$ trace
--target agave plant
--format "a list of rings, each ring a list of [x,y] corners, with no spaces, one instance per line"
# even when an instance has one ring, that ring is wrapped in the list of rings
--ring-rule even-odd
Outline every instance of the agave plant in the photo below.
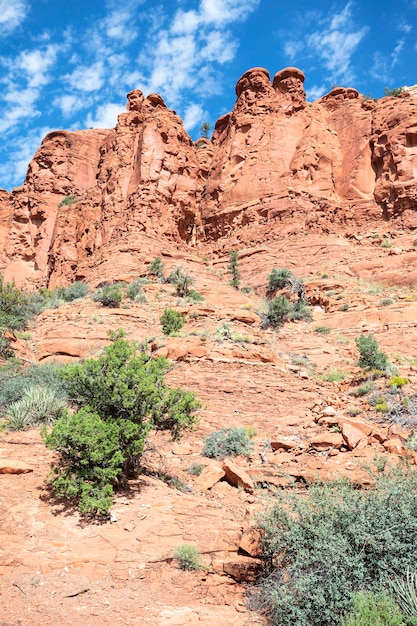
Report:
[[[22,406],[22,401],[18,401],[6,407],[5,416],[8,421],[7,425],[9,429],[15,431],[19,431],[26,430],[30,424],[30,420],[27,414],[26,408]]]
[[[27,389],[24,393],[21,399],[8,406],[5,412],[5,416],[9,423],[9,427],[13,430],[23,430],[28,427],[41,424],[52,425],[54,421],[62,416],[66,406],[66,402],[62,397],[58,396],[54,390],[48,387],[38,386],[34,386]]]
[[[407,567],[405,578],[394,578],[391,582],[396,600],[401,610],[405,617],[410,618],[417,616],[417,571],[411,572],[409,568]]]

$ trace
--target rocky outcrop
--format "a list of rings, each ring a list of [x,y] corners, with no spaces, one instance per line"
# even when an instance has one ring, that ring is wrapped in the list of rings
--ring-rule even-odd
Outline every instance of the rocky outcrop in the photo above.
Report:
[[[413,90],[407,90],[398,97],[386,97],[376,101],[361,96],[355,89],[338,87],[314,103],[306,102],[303,73],[297,68],[282,69],[271,79],[266,69],[256,68],[246,71],[236,85],[237,98],[233,111],[217,120],[212,141],[203,138],[193,144],[180,119],[156,93],[145,97],[138,89],[128,93],[127,112],[120,115],[115,130],[57,131],[48,134],[31,162],[24,185],[10,193],[0,191],[0,271],[22,283],[49,285],[66,284],[76,278],[90,280],[109,279],[112,271],[105,265],[111,257],[128,272],[135,268],[141,251],[166,241],[181,248],[249,231],[253,240],[261,241],[264,233],[304,232],[312,229],[331,231],[341,224],[348,229],[373,220],[397,219],[404,226],[417,227],[414,208],[417,197],[417,103]]]

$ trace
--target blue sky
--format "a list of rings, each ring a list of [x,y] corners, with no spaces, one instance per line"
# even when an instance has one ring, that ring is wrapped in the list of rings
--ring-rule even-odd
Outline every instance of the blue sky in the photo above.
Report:
[[[10,189],[23,183],[28,164],[45,134],[54,129],[111,128],[116,124],[117,114],[125,110],[126,92],[138,87],[146,94],[156,92],[163,96],[168,107],[177,110],[194,140],[203,121],[209,121],[212,126],[218,117],[231,109],[235,100],[235,84],[244,71],[255,66],[265,67],[271,74],[291,64],[305,71],[307,98],[313,101],[336,85],[355,87],[362,93],[378,98],[384,96],[384,88],[417,84],[417,0],[345,0],[339,1],[271,0],[0,0],[0,187]]]

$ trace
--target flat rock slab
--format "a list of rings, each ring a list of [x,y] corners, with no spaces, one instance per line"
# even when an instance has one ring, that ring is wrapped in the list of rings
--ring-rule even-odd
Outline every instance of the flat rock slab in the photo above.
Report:
[[[26,464],[25,462],[17,460],[1,458],[0,461],[0,474],[21,474],[33,472],[33,468]]]

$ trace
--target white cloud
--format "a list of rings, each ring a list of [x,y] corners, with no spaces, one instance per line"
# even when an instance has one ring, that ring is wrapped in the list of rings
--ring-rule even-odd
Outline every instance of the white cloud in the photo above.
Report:
[[[308,101],[313,102],[322,96],[329,91],[328,87],[327,87],[323,85],[316,86],[318,85],[314,85],[307,90],[306,95]]]
[[[26,0],[0,0],[0,32],[2,35],[6,35],[10,33],[22,23],[26,17],[29,8]]]
[[[91,104],[88,98],[87,100],[84,95],[81,97],[75,95],[69,94],[64,94],[64,95],[56,97],[53,101],[54,106],[58,107],[66,117],[70,116],[80,110],[85,108]]]
[[[203,107],[199,104],[193,103],[185,108],[183,119],[183,123],[185,128],[189,131],[199,126],[204,122],[207,117],[207,113],[204,111]]]
[[[72,73],[65,76],[64,78],[67,79],[69,84],[73,89],[88,92],[97,91],[103,86],[105,72],[104,69],[104,65],[100,60],[89,66],[78,66]]]
[[[349,2],[341,12],[334,15],[323,24],[323,28],[310,34],[307,40],[307,46],[324,64],[330,74],[329,78],[347,81],[353,81],[353,71],[351,65],[351,59],[358,46],[368,31],[368,27],[355,28],[351,21],[351,3]]]
[[[39,87],[48,83],[50,79],[47,77],[47,73],[56,62],[59,46],[55,45],[49,45],[44,49],[36,49],[29,51],[25,51],[20,54],[16,61],[16,66],[20,69],[25,72],[28,78],[28,85],[31,87]]]
[[[93,116],[90,112],[88,115],[85,124],[86,128],[106,128],[104,129],[112,128],[116,125],[117,121],[117,116],[125,110],[121,105],[113,103],[105,103],[97,108],[97,110]]]
[[[9,161],[0,166],[0,173],[2,184],[8,187],[15,186],[22,183],[26,175],[28,164],[39,147],[44,137],[54,129],[47,127],[42,127],[30,132],[26,135],[15,139],[10,153],[10,157]]]
[[[141,77],[137,85],[145,92],[160,92],[176,106],[181,106],[186,92],[190,90],[202,93],[201,85],[204,84],[204,95],[219,93],[221,80],[212,80],[213,66],[219,66],[229,62],[235,57],[238,45],[231,28],[233,23],[245,20],[259,5],[260,0],[201,0],[196,10],[185,11],[181,9],[176,11],[170,22],[164,21],[159,14],[159,21],[154,20],[150,40],[138,59]]]

